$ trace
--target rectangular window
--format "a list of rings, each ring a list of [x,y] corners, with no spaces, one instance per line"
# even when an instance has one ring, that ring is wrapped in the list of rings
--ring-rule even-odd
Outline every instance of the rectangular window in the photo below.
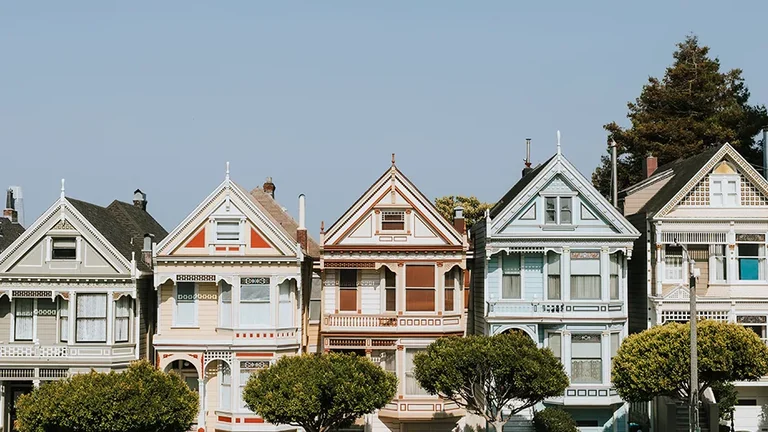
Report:
[[[521,256],[519,253],[503,254],[502,261],[502,299],[522,299],[521,274]]]
[[[545,224],[557,224],[557,197],[545,197]]]
[[[178,282],[176,288],[176,307],[175,326],[195,326],[197,323],[197,319],[196,314],[197,310],[195,290],[195,284],[191,282]]]
[[[571,339],[572,345],[571,349],[572,353],[572,371],[571,382],[575,384],[596,384],[602,382],[601,336],[598,334],[573,334]]]
[[[339,308],[340,311],[357,311],[357,297],[358,275],[357,270],[351,269],[340,270],[339,293],[340,291]]]
[[[455,290],[456,282],[455,273],[452,269],[451,271],[445,273],[444,280],[444,310],[447,312],[453,312],[454,308],[455,298]]]
[[[278,324],[280,328],[288,328],[294,326],[293,301],[292,302],[291,294],[292,280],[287,280],[279,285],[278,312]]]
[[[416,354],[426,350],[422,348],[417,349],[411,348],[407,348],[405,351],[405,380],[406,394],[409,395],[419,396],[424,395],[429,395],[419,384],[415,377],[413,360]]]
[[[130,319],[132,298],[125,296],[123,296],[115,302],[115,342],[128,342],[130,338]]]
[[[568,225],[572,224],[572,197],[559,197],[560,205],[559,224]]]
[[[610,358],[613,359],[616,355],[620,345],[620,334],[618,333],[611,333],[610,336],[610,353],[611,351]]]
[[[231,387],[232,382],[231,370],[228,364],[222,361],[219,361],[220,395],[220,406],[222,410],[227,411],[231,410],[231,398],[232,394]]]
[[[405,211],[382,211],[382,231],[405,231]]]
[[[715,244],[709,246],[709,252],[713,262],[713,269],[711,273],[711,278],[715,281],[725,282],[727,278],[727,260],[725,250],[726,252],[726,245],[722,244]]]
[[[562,347],[561,339],[562,337],[560,333],[548,333],[548,345],[550,349],[553,353],[556,358],[560,360],[562,357],[562,350],[561,345]]]
[[[394,312],[397,310],[396,295],[397,291],[396,274],[387,268],[385,266],[384,270],[385,274],[385,308],[386,312]]]
[[[763,270],[764,250],[764,246],[759,244],[751,243],[738,243],[737,246],[739,273],[739,280],[763,280],[764,278]]]
[[[739,202],[738,198],[739,180],[737,177],[722,178],[712,177],[711,190],[711,205],[715,207],[734,207],[738,206]]]
[[[618,300],[620,296],[621,272],[620,274],[621,267],[621,263],[620,265],[621,258],[618,252],[610,255],[610,300]]]
[[[246,385],[251,376],[258,373],[269,366],[269,362],[265,361],[241,361],[240,364],[239,387],[238,395],[240,395],[240,407],[241,411],[250,412],[242,397]]]
[[[436,274],[434,265],[406,265],[406,311],[435,311],[435,278]]]
[[[62,238],[52,238],[52,251],[51,258],[54,260],[76,260],[76,239],[71,237]]]
[[[253,283],[241,285],[239,323],[241,327],[262,327],[271,325],[270,279],[265,276],[260,278],[250,278],[249,282]]]
[[[76,298],[77,307],[76,312],[76,342],[106,342],[107,312],[107,294],[78,294]]]
[[[219,282],[220,292],[220,326],[224,328],[231,328],[232,324],[232,286],[224,281]]]
[[[665,249],[664,265],[665,271],[664,275],[666,280],[671,281],[683,281],[683,258],[682,247],[667,245]]]
[[[547,253],[547,299],[552,300],[559,300],[562,298],[561,293],[561,259],[560,254],[551,251]]]
[[[60,341],[65,343],[69,341],[69,326],[68,319],[69,305],[69,301],[61,298],[58,299],[59,319],[59,335]]]
[[[15,305],[14,316],[14,339],[17,341],[32,341],[34,336],[33,321],[34,323],[34,299],[18,298],[13,300]]]
[[[397,373],[396,368],[396,351],[392,350],[381,350],[377,351],[372,351],[371,360],[375,363],[379,365],[385,370],[389,372]]]
[[[585,252],[587,253],[571,253],[571,299],[578,300],[599,300],[601,297],[601,288],[600,265],[599,253]]]
[[[216,224],[216,238],[217,242],[229,242],[234,243],[240,241],[240,221],[217,221]]]
[[[321,317],[321,307],[322,285],[322,281],[320,277],[314,274],[312,281],[310,297],[309,310],[309,321],[319,321]]]

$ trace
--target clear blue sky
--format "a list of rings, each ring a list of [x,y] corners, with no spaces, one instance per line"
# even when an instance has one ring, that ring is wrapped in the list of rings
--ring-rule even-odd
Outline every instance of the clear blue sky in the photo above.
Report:
[[[564,154],[587,176],[593,170],[606,143],[602,125],[614,120],[626,125],[626,102],[635,98],[649,75],[660,76],[671,61],[675,44],[693,31],[726,68],[742,67],[754,103],[768,103],[768,2],[668,1],[627,2],[397,1],[377,2],[133,1],[5,1],[0,6],[0,186],[22,185],[28,225],[58,197],[60,178],[67,178],[67,195],[104,205],[117,198],[128,201],[137,186],[148,194],[149,209],[169,231],[224,179],[225,161],[231,161],[233,179],[247,187],[260,185],[268,175],[275,179],[278,200],[295,215],[299,192],[307,195],[309,232],[316,237],[321,219],[331,224],[388,166],[393,151],[400,167],[429,198],[450,194],[474,195],[495,202],[520,176],[526,136],[534,139],[533,160],[540,163],[554,152],[556,130],[561,129]]]

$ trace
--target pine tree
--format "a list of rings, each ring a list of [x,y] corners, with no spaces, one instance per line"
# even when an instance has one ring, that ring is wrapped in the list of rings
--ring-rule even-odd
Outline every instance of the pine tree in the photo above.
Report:
[[[635,102],[628,102],[628,116],[632,127],[625,129],[613,122],[603,126],[618,145],[618,181],[620,190],[638,182],[643,179],[642,162],[649,155],[657,156],[660,165],[697,154],[713,146],[728,142],[736,148],[744,157],[756,166],[762,166],[761,142],[755,139],[763,127],[768,127],[768,114],[764,105],[748,105],[750,94],[746,86],[740,68],[721,73],[719,59],[709,57],[709,47],[699,45],[697,36],[689,36],[677,46],[673,65],[668,67],[662,80],[651,76]],[[601,157],[601,163],[592,176],[593,184],[606,196],[610,195],[611,174],[610,153]]]

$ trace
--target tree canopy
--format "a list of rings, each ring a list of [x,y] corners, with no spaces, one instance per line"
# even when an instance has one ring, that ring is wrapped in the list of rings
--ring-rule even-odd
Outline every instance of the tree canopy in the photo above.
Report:
[[[198,407],[198,397],[177,374],[161,372],[145,360],[131,364],[125,372],[98,373],[94,372],[76,375],[67,379],[45,383],[31,393],[20,397],[17,403],[17,427],[20,432],[187,432],[195,420]]]
[[[623,341],[613,361],[612,375],[614,388],[623,399],[630,402],[648,401],[658,396],[664,396],[683,401],[687,400],[689,393],[690,367],[690,328],[689,324],[669,323],[630,336]],[[703,320],[697,326],[697,341],[700,394],[708,388],[723,389],[723,384],[735,381],[755,381],[768,373],[768,347],[754,332],[738,324]]]
[[[394,398],[397,387],[397,379],[394,374],[385,371],[365,357],[359,357],[353,354],[330,353],[326,354],[306,354],[298,356],[285,356],[265,370],[251,376],[243,391],[243,397],[248,407],[270,423],[299,426],[310,432],[321,432],[351,426],[357,418],[383,407]]]
[[[512,332],[493,336],[477,336],[440,338],[414,357],[415,376],[422,387],[431,394],[450,400],[470,412],[483,417],[495,426],[496,431],[501,431],[501,426],[513,415],[540,402],[549,397],[561,396],[569,384],[563,366],[548,348],[538,348],[531,338],[521,332]],[[509,409],[506,416],[501,408]]]
[[[761,151],[755,139],[763,127],[768,126],[768,114],[764,105],[748,105],[750,94],[739,69],[721,72],[719,59],[710,57],[708,47],[700,45],[697,36],[689,36],[677,45],[672,66],[667,68],[663,78],[650,77],[636,100],[628,103],[628,116],[632,126],[626,129],[613,122],[603,126],[617,143],[619,191],[644,179],[642,168],[643,160],[650,155],[656,156],[660,166],[678,159],[693,156],[711,146],[728,142],[732,145],[750,162],[761,165]],[[606,196],[610,195],[611,173],[610,155],[601,156],[601,163],[592,176],[593,184]]]
[[[449,221],[453,222],[453,212],[455,207],[459,206],[463,207],[464,218],[468,229],[478,220],[483,218],[485,211],[491,208],[495,204],[482,202],[474,196],[464,197],[466,196],[444,196],[435,199],[435,205],[440,214]]]

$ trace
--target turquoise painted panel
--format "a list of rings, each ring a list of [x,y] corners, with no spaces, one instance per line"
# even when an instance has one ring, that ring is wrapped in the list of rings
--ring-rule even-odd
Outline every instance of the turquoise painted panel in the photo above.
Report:
[[[570,408],[566,407],[566,411],[568,411],[579,426],[580,431],[587,432],[613,432],[614,421],[613,416],[614,411],[609,408]],[[626,423],[624,416],[616,416],[617,428],[620,432],[623,429],[618,429],[621,423]],[[623,427],[626,429],[626,425]]]
[[[523,267],[524,293],[525,299],[531,301],[535,298],[540,300],[544,298],[544,291],[543,254],[525,254]]]
[[[498,265],[498,260],[496,256],[492,256],[490,260],[486,261],[488,262],[487,281],[486,280],[487,294],[489,299],[496,299],[500,298],[500,289],[501,269]]]

